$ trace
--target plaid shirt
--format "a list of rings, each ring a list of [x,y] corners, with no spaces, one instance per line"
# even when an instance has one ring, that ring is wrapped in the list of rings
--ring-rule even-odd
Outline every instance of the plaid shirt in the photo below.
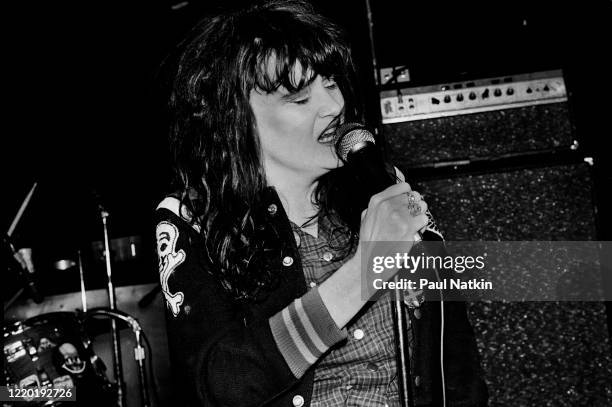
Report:
[[[392,302],[383,299],[373,303],[369,303],[346,328],[349,334],[347,342],[335,346],[321,358],[315,366],[313,390],[311,402],[311,406],[322,407],[343,405],[368,407],[399,406],[398,386],[397,382],[392,310]],[[312,288],[323,282],[343,264],[345,260],[336,259],[337,252],[334,248],[341,247],[348,241],[348,235],[339,233],[332,233],[332,226],[327,218],[318,218],[318,238],[302,231],[295,223],[291,224],[298,247],[307,284]]]

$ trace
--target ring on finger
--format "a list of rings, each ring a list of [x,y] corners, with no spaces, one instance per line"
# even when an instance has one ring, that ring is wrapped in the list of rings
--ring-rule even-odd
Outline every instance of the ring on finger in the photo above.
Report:
[[[416,191],[409,191],[407,194],[409,203],[415,202],[415,203],[421,200],[422,200],[422,198],[421,194]]]
[[[413,216],[417,216],[422,213],[422,208],[420,202],[421,201],[409,201],[408,206],[407,204],[410,214]]]

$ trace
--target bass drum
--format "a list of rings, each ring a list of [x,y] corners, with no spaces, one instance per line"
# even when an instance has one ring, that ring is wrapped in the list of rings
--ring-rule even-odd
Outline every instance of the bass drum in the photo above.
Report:
[[[114,387],[106,377],[104,363],[92,352],[80,315],[72,312],[52,312],[3,326],[4,371],[6,384],[11,387],[28,388],[75,388],[76,401],[51,400],[19,402],[14,405],[51,406],[69,405],[74,406],[112,406],[114,402]]]

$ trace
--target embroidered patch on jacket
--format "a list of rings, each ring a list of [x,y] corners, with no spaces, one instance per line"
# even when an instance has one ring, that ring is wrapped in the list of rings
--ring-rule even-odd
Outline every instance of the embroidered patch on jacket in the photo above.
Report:
[[[183,263],[186,257],[184,250],[176,251],[176,245],[178,241],[179,233],[178,228],[170,222],[162,221],[157,225],[156,230],[157,252],[158,253],[161,288],[165,297],[167,304],[174,316],[177,317],[180,311],[180,307],[184,300],[184,296],[183,292],[172,293],[168,285],[168,281],[170,277],[179,265]]]

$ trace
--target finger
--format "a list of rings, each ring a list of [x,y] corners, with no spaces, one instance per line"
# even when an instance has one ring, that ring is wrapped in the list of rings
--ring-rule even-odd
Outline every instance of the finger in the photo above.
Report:
[[[408,198],[416,202],[417,201],[421,201],[423,198],[421,194],[417,191],[413,190],[407,194]]]
[[[418,228],[419,232],[423,232],[428,228],[426,228],[429,223],[429,219],[427,215],[425,214],[421,214],[415,217],[415,221],[418,226]]]
[[[426,202],[424,201],[419,201],[419,204],[421,208],[421,213],[426,214],[427,210],[428,210],[428,206]]]
[[[421,214],[426,214],[428,210],[428,206],[426,202],[424,201],[416,201],[408,200],[405,205],[409,212],[411,216],[415,217]]]
[[[411,191],[410,184],[403,182],[392,185],[381,192],[372,196],[370,200],[370,204],[376,205],[386,200],[394,197],[400,195],[405,194]]]

